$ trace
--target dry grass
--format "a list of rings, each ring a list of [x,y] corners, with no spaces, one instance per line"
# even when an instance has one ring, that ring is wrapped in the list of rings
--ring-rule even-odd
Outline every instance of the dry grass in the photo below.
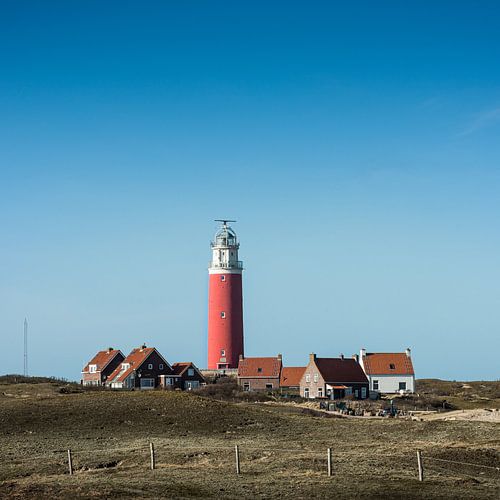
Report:
[[[500,432],[498,424],[481,422],[417,422],[397,420],[322,418],[306,414],[296,406],[245,402],[222,402],[188,393],[98,391],[66,394],[60,392],[61,385],[54,381],[40,384],[0,385],[0,430],[2,442],[0,453],[0,495],[15,498],[194,498],[328,498],[332,497],[381,498],[498,498],[500,473],[494,469],[429,460],[433,458],[499,467]],[[417,482],[415,451],[422,448],[427,469],[426,480],[422,483]],[[237,477],[234,472],[234,443],[241,446],[242,475]],[[149,471],[149,441],[156,443],[158,470]],[[326,447],[333,448],[334,478],[326,475]],[[67,474],[66,448],[74,449],[75,475]]]

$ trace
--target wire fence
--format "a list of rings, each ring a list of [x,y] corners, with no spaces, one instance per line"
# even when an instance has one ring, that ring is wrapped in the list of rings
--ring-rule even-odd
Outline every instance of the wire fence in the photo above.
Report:
[[[175,454],[180,455],[180,459],[199,457],[216,462],[219,469],[222,461],[228,465],[234,460],[234,472],[239,475],[251,469],[254,473],[256,466],[252,461],[259,456],[267,458],[287,455],[284,467],[291,468],[294,460],[311,460],[310,468],[323,471],[325,475],[334,476],[352,469],[352,473],[356,473],[356,467],[362,464],[378,469],[387,468],[389,473],[415,477],[422,481],[433,473],[467,477],[477,480],[486,480],[500,481],[500,466],[488,465],[467,461],[453,460],[432,456],[432,452],[424,453],[418,449],[415,454],[402,453],[371,455],[364,450],[337,450],[330,448],[322,450],[310,448],[252,446],[248,444],[224,445],[216,445],[208,447],[191,445],[183,446],[158,442],[156,446],[152,443],[128,447],[59,449],[40,454],[33,454],[27,457],[5,456],[14,464],[32,464],[35,468],[41,463],[45,465],[54,464],[61,473],[70,474],[91,469],[102,469],[119,466],[124,460],[130,460],[132,466],[140,466],[140,462],[152,470],[164,467],[181,467],[189,470],[190,464],[175,462]],[[393,464],[399,464],[399,470]]]

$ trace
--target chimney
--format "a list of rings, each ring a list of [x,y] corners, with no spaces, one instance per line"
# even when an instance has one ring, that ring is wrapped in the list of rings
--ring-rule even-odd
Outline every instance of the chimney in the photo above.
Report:
[[[366,350],[367,349],[363,348],[361,349],[360,350],[360,358],[362,358],[366,357]]]
[[[408,347],[405,351],[406,356],[409,358],[411,357],[411,349],[409,348]]]
[[[356,361],[358,364],[359,362],[359,356],[357,354],[353,354],[352,357],[352,359]]]
[[[277,359],[281,361],[282,359],[282,355],[280,352],[277,356]]]
[[[240,361],[244,359],[244,355],[242,353],[241,355],[240,353],[239,358]]]
[[[315,362],[316,360],[316,354],[314,353],[310,353],[309,358],[309,362]]]
[[[115,349],[112,347],[108,347],[108,353],[109,353]]]
[[[146,343],[143,343],[140,350],[142,351],[142,350],[146,349],[147,345],[146,347]]]
[[[342,353],[340,353],[340,359],[343,360],[344,360],[344,354]]]

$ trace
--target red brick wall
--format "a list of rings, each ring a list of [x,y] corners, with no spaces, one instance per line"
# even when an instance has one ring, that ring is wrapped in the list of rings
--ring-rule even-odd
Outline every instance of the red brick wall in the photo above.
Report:
[[[238,381],[239,385],[243,388],[245,383],[250,383],[250,391],[267,390],[275,390],[279,389],[279,377],[270,378],[260,377],[254,378],[239,378]],[[272,389],[266,389],[266,384],[271,384],[273,385]]]

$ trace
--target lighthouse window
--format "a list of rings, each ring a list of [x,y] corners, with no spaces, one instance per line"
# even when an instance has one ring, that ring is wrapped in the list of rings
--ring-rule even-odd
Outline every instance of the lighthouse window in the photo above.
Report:
[[[221,357],[224,357],[225,355],[225,350],[223,349],[221,349],[220,353]]]
[[[221,275],[221,281],[225,281],[226,279],[227,278],[223,275]]]
[[[226,314],[223,310],[220,314],[221,314],[221,318],[224,319],[226,318]]]

